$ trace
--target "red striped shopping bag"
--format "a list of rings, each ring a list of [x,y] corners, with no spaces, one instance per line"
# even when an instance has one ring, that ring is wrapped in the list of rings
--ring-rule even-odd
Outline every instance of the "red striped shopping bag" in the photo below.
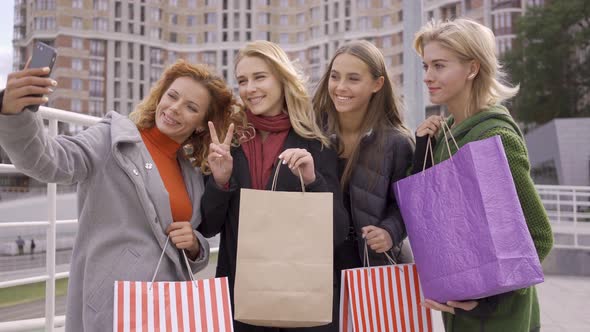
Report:
[[[115,281],[114,288],[113,332],[185,332],[202,331],[233,332],[233,321],[230,302],[228,281],[226,277],[201,280],[195,280],[184,250],[182,251],[191,281],[166,281],[154,282],[165,250],[169,242],[168,238],[162,252],[151,282],[139,281]]]
[[[202,280],[179,282],[157,282],[115,281],[114,324],[114,332],[189,331],[233,331],[232,318],[227,277]]]
[[[432,331],[431,313],[429,309],[423,307],[419,304],[423,299],[423,294],[419,283],[418,274],[415,264],[401,264],[395,265],[358,268],[342,271],[342,278],[340,304],[340,332],[357,332],[388,331],[428,332]]]

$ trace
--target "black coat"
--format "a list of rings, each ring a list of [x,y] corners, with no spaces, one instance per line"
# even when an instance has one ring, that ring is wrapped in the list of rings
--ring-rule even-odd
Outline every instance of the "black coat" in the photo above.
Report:
[[[405,226],[391,186],[395,182],[405,177],[412,164],[414,145],[410,137],[396,130],[390,129],[379,134],[372,132],[365,134],[360,143],[359,158],[349,181],[350,206],[351,216],[356,235],[358,251],[362,262],[364,247],[364,240],[361,236],[361,229],[366,226],[373,225],[385,229],[392,238],[394,246],[392,254],[398,257],[401,244],[407,235]],[[389,264],[385,255],[376,253],[368,248],[370,265],[385,265]],[[339,257],[336,261],[341,261],[347,257]]]
[[[232,148],[233,170],[228,190],[219,188],[211,176],[207,181],[201,205],[203,219],[198,229],[205,237],[212,237],[221,232],[219,253],[216,273],[216,277],[227,276],[230,288],[230,294],[233,304],[233,291],[235,278],[239,216],[240,188],[252,188],[248,161],[241,147]],[[342,197],[339,184],[337,165],[338,159],[336,152],[329,148],[321,148],[321,143],[316,140],[307,139],[300,136],[291,129],[281,151],[291,148],[304,148],[312,154],[316,171],[316,181],[306,186],[306,190],[312,192],[332,192],[334,196],[334,228],[333,239],[335,247],[344,241],[348,230],[349,220],[348,214],[342,203]],[[277,181],[277,191],[301,191],[300,179],[285,169]],[[272,175],[267,182],[266,189],[271,190]]]

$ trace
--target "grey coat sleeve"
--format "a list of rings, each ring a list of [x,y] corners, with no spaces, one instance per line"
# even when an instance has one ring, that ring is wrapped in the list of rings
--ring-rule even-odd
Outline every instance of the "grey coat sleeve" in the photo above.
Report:
[[[37,114],[27,111],[14,115],[0,114],[0,146],[5,150],[15,167],[25,174],[43,182],[54,182],[62,184],[73,184],[86,180],[91,173],[95,162],[102,159],[108,148],[105,143],[105,139],[109,131],[109,124],[103,123],[95,125],[75,136],[64,136],[50,137],[45,131],[42,120]]]

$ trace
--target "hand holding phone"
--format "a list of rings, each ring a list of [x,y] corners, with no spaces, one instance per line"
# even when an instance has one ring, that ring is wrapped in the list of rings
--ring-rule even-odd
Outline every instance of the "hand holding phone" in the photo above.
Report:
[[[40,104],[46,103],[48,99],[44,96],[53,92],[53,88],[57,85],[57,82],[48,77],[55,61],[56,54],[55,49],[44,44],[40,43],[35,46],[35,51],[32,58],[27,63],[25,69],[15,72],[9,74],[7,78],[6,87],[1,95],[0,112],[4,114],[17,114],[27,109],[37,111]]]
[[[47,77],[48,78],[55,63],[57,53],[56,49],[46,44],[41,42],[37,42],[34,48],[32,57],[30,62],[28,68],[40,68],[49,67],[49,72],[45,75],[41,77]],[[40,104],[36,104],[25,107],[33,112],[38,111]],[[41,97],[44,95],[35,94],[30,97]]]

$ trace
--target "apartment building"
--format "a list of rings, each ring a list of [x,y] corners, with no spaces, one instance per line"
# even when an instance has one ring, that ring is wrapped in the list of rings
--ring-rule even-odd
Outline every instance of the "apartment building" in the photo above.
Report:
[[[402,0],[134,0],[15,0],[14,41],[14,69],[22,68],[30,54],[35,41],[42,41],[58,48],[58,57],[52,76],[60,83],[59,87],[50,97],[48,106],[99,116],[112,109],[127,115],[146,94],[167,65],[180,58],[197,63],[205,63],[216,69],[231,85],[236,86],[233,69],[233,59],[238,49],[248,41],[258,39],[270,40],[279,44],[297,61],[309,78],[309,86],[311,90],[325,69],[332,54],[344,42],[354,39],[366,39],[374,43],[382,50],[393,81],[399,85],[403,85],[403,20],[416,18],[403,16]],[[514,37],[512,25],[517,16],[522,14],[528,5],[537,5],[543,1],[459,0],[423,0],[423,20],[431,18],[442,19],[465,16],[478,20],[493,28],[498,35],[498,52],[508,50]],[[431,112],[439,109],[430,107]]]

